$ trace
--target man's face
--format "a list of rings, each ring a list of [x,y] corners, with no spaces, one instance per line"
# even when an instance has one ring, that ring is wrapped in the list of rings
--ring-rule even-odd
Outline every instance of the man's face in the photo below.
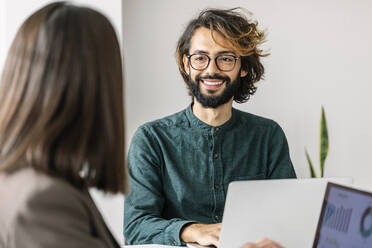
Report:
[[[188,83],[191,91],[195,98],[206,108],[215,108],[231,100],[240,82],[240,77],[244,77],[247,73],[243,71],[240,72],[241,64],[240,58],[237,59],[234,68],[230,71],[223,71],[215,63],[215,57],[221,55],[231,55],[238,57],[229,41],[225,39],[222,35],[217,32],[213,31],[213,35],[216,41],[213,40],[210,29],[202,27],[196,29],[192,37],[191,41],[189,54],[208,55],[210,58],[209,66],[202,70],[195,70],[190,64],[190,60],[184,55],[183,61],[185,66],[185,70],[189,76],[189,81]]]

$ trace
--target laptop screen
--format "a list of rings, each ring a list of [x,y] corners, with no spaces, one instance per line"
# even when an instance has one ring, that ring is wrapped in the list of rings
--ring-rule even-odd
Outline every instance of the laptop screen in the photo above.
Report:
[[[372,193],[367,192],[332,183],[328,183],[318,224],[313,248],[368,248],[372,248]]]

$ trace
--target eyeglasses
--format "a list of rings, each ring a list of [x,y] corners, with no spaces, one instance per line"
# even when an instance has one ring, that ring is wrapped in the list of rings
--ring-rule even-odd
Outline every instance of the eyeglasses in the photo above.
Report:
[[[235,68],[236,61],[240,58],[234,55],[219,55],[214,58],[215,62],[216,65],[219,70],[222,71],[226,72],[231,71]],[[188,58],[190,64],[193,69],[201,71],[206,69],[209,66],[211,58],[207,55],[203,54],[192,54],[186,57]]]

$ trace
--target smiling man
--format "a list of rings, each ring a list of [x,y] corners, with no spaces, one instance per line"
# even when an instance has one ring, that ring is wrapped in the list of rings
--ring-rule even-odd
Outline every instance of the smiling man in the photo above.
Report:
[[[174,245],[182,245],[186,242],[194,242],[203,245],[218,245],[222,217],[228,184],[232,181],[247,180],[289,178],[296,177],[290,158],[286,138],[280,126],[274,121],[237,110],[232,107],[232,102],[245,103],[256,90],[255,84],[263,77],[264,69],[259,58],[265,56],[259,48],[264,38],[264,33],[257,28],[257,23],[251,21],[236,9],[228,10],[208,9],[201,12],[199,16],[190,22],[179,40],[176,53],[178,66],[192,99],[190,106],[178,113],[143,125],[138,129],[132,140],[128,157],[131,192],[125,199],[124,216],[124,234],[128,244],[141,244],[150,243]],[[281,247],[272,241],[266,239],[257,243],[257,247]]]

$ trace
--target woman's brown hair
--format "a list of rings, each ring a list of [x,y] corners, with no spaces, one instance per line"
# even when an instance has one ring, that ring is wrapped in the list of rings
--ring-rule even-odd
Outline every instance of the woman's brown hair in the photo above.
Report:
[[[0,84],[0,171],[10,173],[24,167],[32,167],[38,171],[66,180],[77,188],[94,187],[111,193],[127,192],[125,168],[123,86],[122,64],[119,45],[114,29],[106,17],[90,8],[75,6],[65,2],[57,2],[46,6],[31,15],[23,24],[18,31],[7,56]]]

